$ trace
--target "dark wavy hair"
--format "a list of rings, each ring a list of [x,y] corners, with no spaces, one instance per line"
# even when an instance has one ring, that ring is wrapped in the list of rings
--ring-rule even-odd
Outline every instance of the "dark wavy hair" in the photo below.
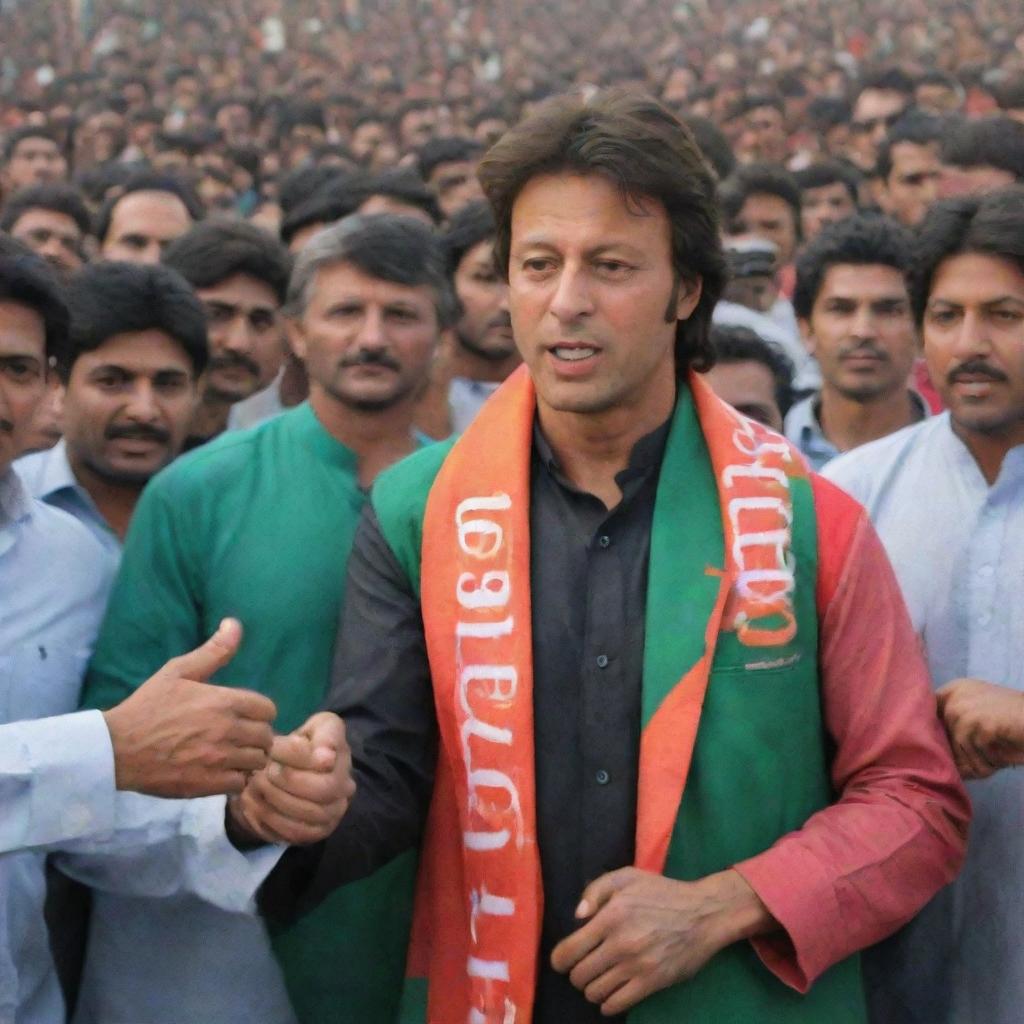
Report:
[[[588,101],[572,95],[552,98],[501,137],[483,158],[477,174],[495,215],[495,256],[500,272],[507,277],[510,250],[512,210],[516,199],[528,182],[537,176],[564,171],[584,175],[599,175],[616,185],[628,200],[654,199],[662,204],[670,222],[673,265],[679,280],[702,280],[701,297],[690,319],[678,321],[675,351],[677,373],[682,375],[689,367],[701,372],[714,364],[714,350],[709,340],[710,317],[725,284],[726,270],[720,237],[718,205],[714,178],[693,135],[672,113],[650,97],[621,89],[600,90]]]

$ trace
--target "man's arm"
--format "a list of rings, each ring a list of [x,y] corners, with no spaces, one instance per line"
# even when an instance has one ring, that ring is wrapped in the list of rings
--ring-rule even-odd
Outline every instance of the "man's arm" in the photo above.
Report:
[[[269,916],[286,920],[313,907],[336,887],[369,874],[420,840],[433,783],[437,746],[437,726],[419,601],[368,506],[358,527],[348,565],[346,592],[331,684],[325,707],[344,719],[356,789],[341,825],[325,842],[286,852],[260,893],[260,906]],[[235,822],[245,834],[247,820],[260,829],[260,800],[247,801],[252,793],[244,794],[245,817]]]
[[[830,483],[814,479],[819,522],[819,628],[824,722],[835,749],[830,772],[838,800],[764,853],[735,866],[785,932],[753,939],[760,957],[783,981],[802,992],[828,967],[887,936],[908,921],[942,887],[956,876],[965,854],[970,807],[937,717],[927,669],[893,572],[881,544],[863,510]]]
[[[207,678],[233,656],[242,634],[236,621],[226,619],[217,633],[198,649],[171,660],[124,702],[104,714],[92,711],[0,725],[0,851],[51,846],[82,838],[107,836],[139,825],[130,809],[142,806],[136,801],[119,799],[118,790],[161,796],[201,796],[241,791],[247,773],[264,768],[274,739],[270,723],[276,712],[272,701],[256,693],[208,685]]]

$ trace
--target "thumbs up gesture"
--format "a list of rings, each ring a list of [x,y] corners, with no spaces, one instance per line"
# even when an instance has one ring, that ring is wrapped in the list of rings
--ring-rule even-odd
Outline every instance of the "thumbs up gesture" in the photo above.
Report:
[[[175,798],[242,792],[248,774],[266,766],[273,741],[272,723],[277,711],[271,699],[254,692],[209,684],[209,677],[232,660],[241,642],[241,625],[234,619],[225,619],[213,636],[195,650],[170,660],[123,702],[104,713],[113,748],[117,789]]]

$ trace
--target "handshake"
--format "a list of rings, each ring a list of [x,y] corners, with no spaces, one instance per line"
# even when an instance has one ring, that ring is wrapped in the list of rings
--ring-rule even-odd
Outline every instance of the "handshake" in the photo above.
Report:
[[[275,736],[272,726],[277,710],[272,700],[252,691],[210,684],[212,675],[231,661],[241,642],[241,625],[235,620],[226,618],[214,635],[197,649],[169,661],[122,703],[104,713],[113,748],[116,788],[167,798],[186,798],[228,793],[228,824],[232,839],[240,843],[269,842],[302,845],[323,840],[337,827],[355,792],[344,722],[332,712],[317,713],[291,735]]]

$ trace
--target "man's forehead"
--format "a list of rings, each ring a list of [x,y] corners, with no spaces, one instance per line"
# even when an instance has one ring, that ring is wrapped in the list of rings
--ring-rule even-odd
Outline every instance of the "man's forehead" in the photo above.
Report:
[[[21,303],[0,299],[0,353],[5,356],[22,355],[27,357],[42,358],[45,354],[45,325],[42,316],[34,309]]]
[[[25,210],[11,228],[12,232],[18,230],[28,230],[36,226],[44,226],[52,228],[59,228],[77,236],[81,234],[78,224],[70,215],[43,207],[32,207]]]
[[[141,331],[130,331],[111,336],[96,348],[78,355],[75,365],[88,373],[103,368],[112,368],[135,374],[148,374],[185,369],[191,371],[191,360],[181,343],[164,331],[157,328],[151,328]]]
[[[416,304],[433,304],[433,289],[426,283],[411,285],[385,279],[371,274],[350,262],[340,262],[321,267],[315,276],[312,292],[313,300],[327,304],[346,299],[358,299],[381,302],[404,302]]]
[[[51,153],[55,153],[58,148],[56,142],[45,137],[31,136],[20,141],[15,147],[13,157],[31,155],[42,152]]]
[[[265,309],[277,312],[281,305],[276,293],[270,284],[249,274],[239,273],[224,279],[212,285],[195,289],[197,296],[205,302],[229,305],[247,310]]]
[[[895,298],[906,299],[909,293],[904,273],[897,268],[881,263],[838,263],[830,266],[824,275],[818,297],[862,299]]]

